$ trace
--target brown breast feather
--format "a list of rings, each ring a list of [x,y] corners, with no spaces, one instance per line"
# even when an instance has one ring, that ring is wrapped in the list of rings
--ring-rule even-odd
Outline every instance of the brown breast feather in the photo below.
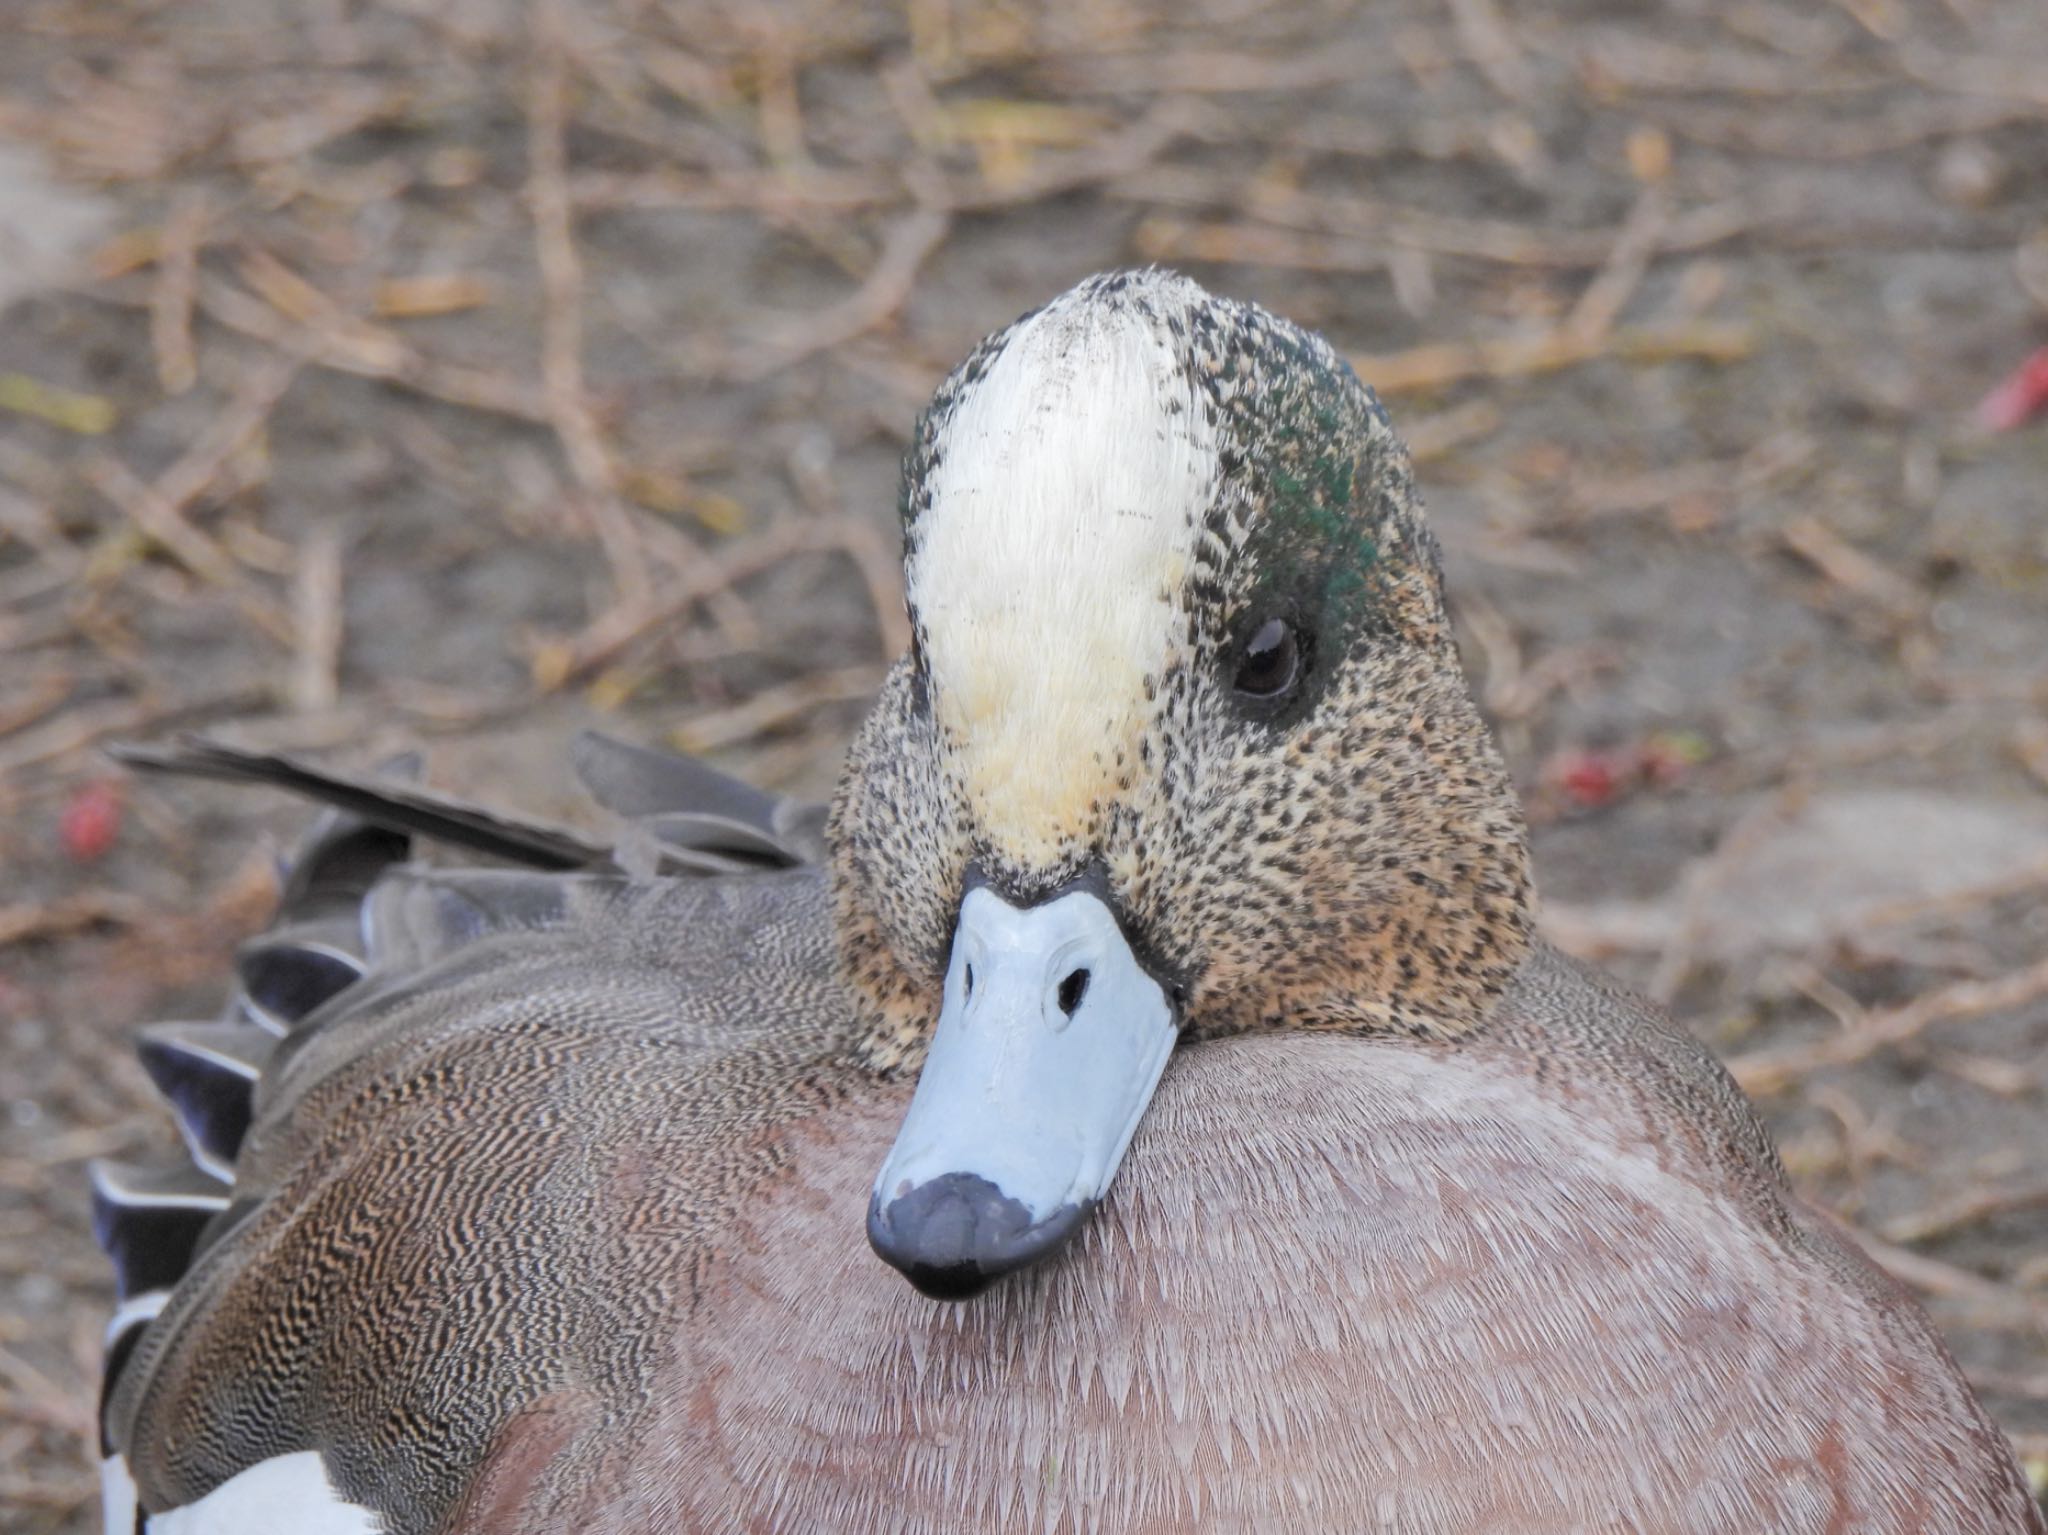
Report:
[[[895,1094],[849,1100],[790,1135],[786,1175],[737,1211],[700,1311],[682,1332],[634,1432],[607,1458],[634,1490],[577,1500],[579,1529],[650,1529],[1459,1531],[2022,1531],[2042,1528],[2010,1457],[1916,1305],[1782,1200],[1774,1166],[1747,1161],[1747,1108],[1731,1090],[1698,1086],[1727,1111],[1718,1124],[1672,1121],[1658,1072],[1632,1082],[1626,1058],[1547,1059],[1501,1042],[1455,1050],[1300,1036],[1211,1042],[1177,1058],[1107,1206],[1074,1250],[962,1307],[924,1301],[866,1252],[857,1215],[901,1102]]]

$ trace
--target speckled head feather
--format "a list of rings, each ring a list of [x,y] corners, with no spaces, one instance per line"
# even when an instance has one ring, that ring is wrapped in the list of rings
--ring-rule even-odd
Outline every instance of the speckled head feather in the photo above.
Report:
[[[1406,453],[1374,395],[1325,341],[1252,305],[1216,298],[1174,273],[1098,275],[986,340],[938,390],[906,459],[902,504],[914,639],[856,745],[834,814],[835,878],[848,970],[872,1011],[874,1058],[914,1062],[934,1010],[950,932],[970,871],[1025,899],[1099,866],[1135,946],[1183,990],[1190,1028],[1208,1035],[1268,1026],[1451,1035],[1479,1019],[1527,950],[1529,887],[1522,817],[1459,671],[1444,606],[1437,550],[1422,517]],[[1299,637],[1301,678],[1283,698],[1245,698],[1232,685],[1255,634],[1277,619]]]

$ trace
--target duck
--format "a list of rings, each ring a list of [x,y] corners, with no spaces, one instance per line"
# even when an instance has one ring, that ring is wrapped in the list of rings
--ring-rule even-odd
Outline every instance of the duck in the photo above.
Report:
[[[130,749],[136,768],[282,788],[325,805],[292,856],[274,925],[242,948],[222,1017],[149,1026],[138,1048],[186,1135],[184,1163],[94,1170],[95,1222],[119,1279],[100,1416],[108,1530],[155,1535],[714,1531],[2038,1532],[2045,1526],[2010,1450],[1918,1304],[1791,1188],[1760,1118],[1710,1053],[1668,1016],[1538,936],[1525,816],[1459,665],[1439,560],[1404,448],[1379,400],[1324,339],[1266,311],[1157,268],[1094,276],[987,338],[937,389],[905,456],[900,507],[910,631],[822,809],[767,795],[687,758],[589,734],[569,754],[620,830],[612,841],[424,787],[411,760],[360,773],[200,738]]]

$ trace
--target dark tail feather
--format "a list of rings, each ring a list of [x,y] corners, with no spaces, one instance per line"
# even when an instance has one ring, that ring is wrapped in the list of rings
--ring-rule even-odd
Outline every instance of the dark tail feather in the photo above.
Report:
[[[206,1225],[230,1204],[228,1189],[191,1164],[161,1170],[99,1161],[92,1168],[94,1233],[116,1269],[117,1292],[123,1303],[146,1293],[168,1289],[183,1275]]]
[[[341,810],[328,810],[308,829],[282,872],[279,923],[243,947],[237,958],[237,987],[220,1021],[156,1023],[140,1031],[136,1049],[147,1074],[174,1109],[191,1163],[164,1169],[98,1163],[92,1169],[94,1226],[101,1245],[114,1264],[120,1305],[107,1332],[102,1406],[145,1329],[200,1251],[229,1225],[235,1161],[251,1121],[256,1085],[282,1034],[363,974],[359,909],[372,886],[410,853],[411,837]],[[400,759],[384,770],[408,778],[417,772],[417,760]]]
[[[643,748],[593,731],[583,731],[571,745],[571,757],[579,777],[594,799],[617,815],[642,824],[659,847],[683,862],[694,854],[745,868],[780,868],[823,859],[823,809],[765,793],[686,755]]]
[[[109,749],[117,760],[135,769],[228,782],[267,784],[351,813],[366,823],[392,831],[414,833],[511,862],[544,869],[569,869],[607,865],[611,850],[586,841],[571,830],[535,819],[509,817],[434,791],[317,768],[284,754],[246,750],[203,738],[183,737],[166,746],[122,744]]]
[[[173,1107],[194,1162],[206,1175],[231,1185],[234,1162],[251,1120],[255,1084],[276,1040],[263,1029],[239,1023],[162,1023],[143,1029],[136,1050],[152,1082]]]
[[[245,944],[236,957],[237,1003],[247,1018],[273,1036],[281,1036],[312,1011],[359,979],[364,971],[357,925],[331,921],[275,927]]]
[[[237,953],[235,992],[216,1023],[160,1023],[142,1030],[137,1046],[144,1068],[175,1111],[192,1160],[165,1171],[103,1163],[92,1168],[94,1227],[115,1268],[120,1302],[107,1335],[105,1391],[109,1395],[143,1332],[197,1256],[252,1209],[233,1202],[234,1164],[250,1126],[258,1083],[320,1027],[314,1015],[376,968],[380,975],[426,961],[484,931],[545,924],[558,916],[573,885],[554,870],[612,871],[633,858],[654,873],[743,874],[821,859],[824,810],[767,795],[692,760],[586,733],[574,746],[577,769],[596,800],[628,823],[617,853],[552,824],[492,811],[417,786],[418,757],[397,759],[375,774],[357,775],[312,766],[291,757],[187,737],[165,746],[119,745],[112,755],[138,770],[282,788],[328,807],[303,836],[282,871],[279,916]],[[520,866],[514,869],[408,870],[414,836],[433,838]]]

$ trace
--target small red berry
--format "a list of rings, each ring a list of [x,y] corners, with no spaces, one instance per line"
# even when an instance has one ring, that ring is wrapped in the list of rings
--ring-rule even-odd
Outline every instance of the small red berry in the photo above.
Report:
[[[1567,796],[1577,804],[1588,808],[1603,806],[1614,800],[1621,791],[1623,776],[1612,754],[1593,750],[1572,750],[1558,758],[1556,769],[1557,782]]]
[[[59,824],[60,841],[66,854],[76,862],[96,861],[109,851],[118,837],[122,820],[123,800],[119,785],[112,780],[98,780],[82,786],[73,793],[61,812]]]
[[[2048,347],[2036,351],[1981,401],[1978,407],[1978,418],[1985,428],[1992,431],[2006,431],[2018,427],[2048,407]]]

